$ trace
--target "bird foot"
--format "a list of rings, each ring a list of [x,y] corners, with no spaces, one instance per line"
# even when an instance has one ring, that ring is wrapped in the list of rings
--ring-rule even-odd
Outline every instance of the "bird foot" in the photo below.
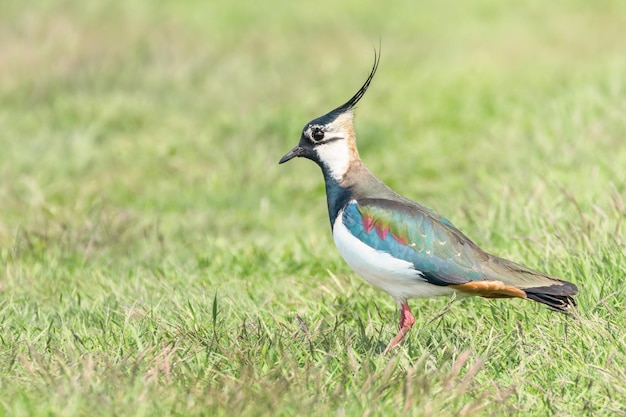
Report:
[[[399,328],[400,329],[396,336],[391,340],[385,349],[382,354],[384,355],[388,353],[391,349],[400,343],[406,334],[413,326],[415,322],[415,319],[411,312],[407,302],[405,300],[401,305]]]

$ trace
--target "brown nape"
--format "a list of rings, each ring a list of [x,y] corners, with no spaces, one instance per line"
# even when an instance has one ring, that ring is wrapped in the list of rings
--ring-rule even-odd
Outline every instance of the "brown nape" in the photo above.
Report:
[[[452,285],[450,287],[462,292],[487,298],[512,298],[516,297],[526,299],[527,297],[526,293],[522,290],[516,287],[509,285],[507,285],[500,281],[488,281],[472,281],[464,284]]]
[[[345,115],[341,121],[341,128],[347,132],[348,134],[347,140],[350,152],[353,158],[360,160],[360,158],[356,143],[356,137],[354,129],[354,116],[352,112]]]

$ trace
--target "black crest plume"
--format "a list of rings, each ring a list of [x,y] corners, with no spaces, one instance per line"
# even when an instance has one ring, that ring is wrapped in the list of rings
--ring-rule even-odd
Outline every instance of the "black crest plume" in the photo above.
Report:
[[[376,49],[374,49],[374,58],[375,58],[373,67],[367,79],[360,89],[355,93],[353,97],[349,99],[346,103],[334,110],[333,112],[344,112],[349,110],[353,108],[364,95],[368,88],[377,70],[380,60],[380,51],[377,53]]]
[[[368,88],[377,70],[380,60],[380,52],[377,52],[374,48],[374,65],[368,77],[365,82],[352,98],[351,98],[344,104],[310,122],[310,124],[325,125],[333,121],[340,115],[351,110],[364,95]]]

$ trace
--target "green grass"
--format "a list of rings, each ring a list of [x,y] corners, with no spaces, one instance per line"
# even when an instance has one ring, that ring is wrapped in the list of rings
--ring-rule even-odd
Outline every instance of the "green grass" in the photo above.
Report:
[[[626,224],[626,56],[626,6],[615,1],[429,2],[403,1],[377,6],[355,1],[289,2],[186,2],[39,0],[28,2],[7,1],[0,10],[0,416],[330,415],[335,416],[440,415],[580,416],[626,415]],[[368,74],[380,36],[383,58],[376,78],[358,110],[357,125],[361,156],[372,171],[398,191],[439,211],[487,250],[573,281],[580,288],[578,313],[568,317],[520,300],[412,300],[417,323],[404,344],[385,358],[379,353],[396,331],[397,311],[390,297],[369,287],[346,266],[334,247],[329,230],[322,177],[313,163],[301,159],[280,167],[276,161],[297,142],[303,124],[347,100]]]

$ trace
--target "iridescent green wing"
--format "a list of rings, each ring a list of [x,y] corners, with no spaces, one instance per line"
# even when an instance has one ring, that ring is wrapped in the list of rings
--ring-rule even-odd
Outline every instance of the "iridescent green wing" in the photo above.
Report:
[[[415,269],[421,272],[424,279],[433,284],[443,286],[461,284],[482,278],[480,263],[488,258],[487,254],[481,250],[448,221],[428,208],[416,204],[410,205],[397,201],[378,199],[362,199],[357,202],[353,201],[343,211],[342,220],[347,229],[356,237],[374,249],[388,253],[396,258],[411,262]]]

